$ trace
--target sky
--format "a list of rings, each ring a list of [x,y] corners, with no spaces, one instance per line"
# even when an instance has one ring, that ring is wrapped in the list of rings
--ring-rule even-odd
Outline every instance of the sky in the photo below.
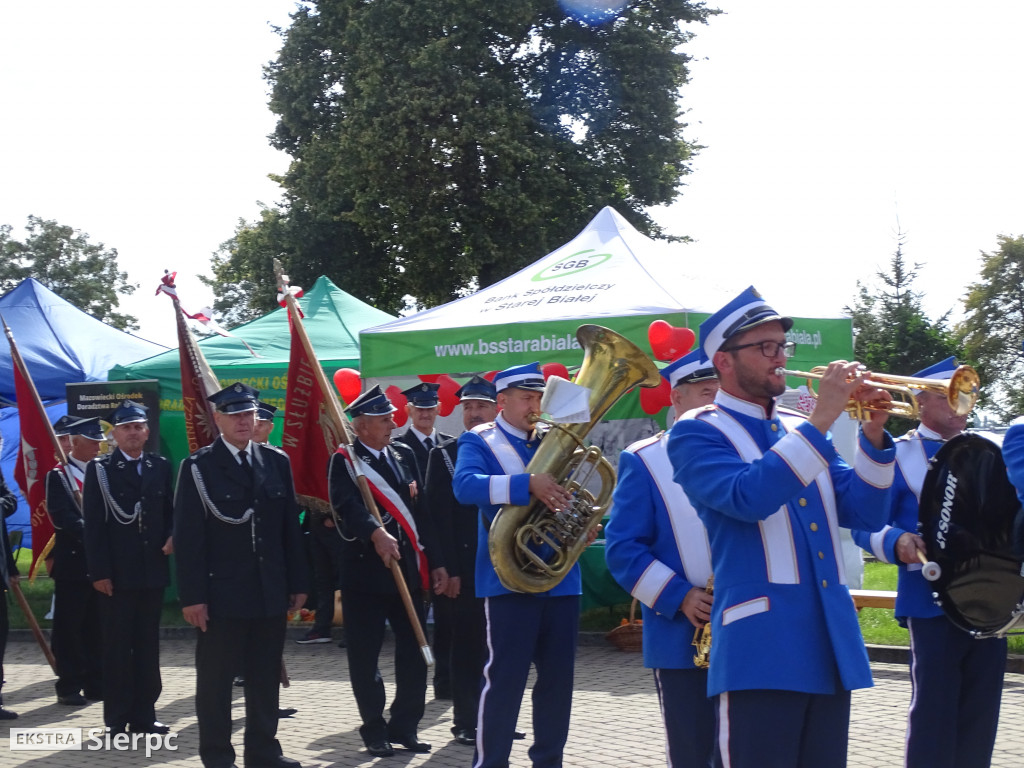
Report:
[[[904,260],[922,265],[915,287],[925,294],[924,309],[933,318],[958,307],[966,286],[978,278],[979,254],[996,250],[998,235],[1024,234],[1020,29],[1024,28],[1024,4],[1013,0],[980,0],[968,6],[948,0],[874,0],[855,4],[809,0],[722,0],[708,3],[725,11],[705,25],[691,25],[691,82],[683,89],[687,139],[702,145],[678,202],[651,212],[667,232],[696,239],[680,251],[688,273],[714,275],[737,293],[752,283],[777,310],[800,316],[837,316],[856,299],[857,280],[874,284],[876,271],[886,271],[902,230]],[[172,5],[123,0],[20,2],[0,0],[0,222],[13,225],[18,238],[29,214],[74,227],[119,253],[119,264],[140,287],[120,308],[141,320],[140,336],[175,345],[170,301],[153,295],[164,269],[176,270],[183,305],[194,310],[213,301],[196,276],[210,273],[210,258],[241,220],[252,221],[281,195],[269,176],[286,170],[289,157],[270,148],[266,137],[275,128],[262,71],[281,45],[271,25],[287,26],[293,0],[184,0]]]

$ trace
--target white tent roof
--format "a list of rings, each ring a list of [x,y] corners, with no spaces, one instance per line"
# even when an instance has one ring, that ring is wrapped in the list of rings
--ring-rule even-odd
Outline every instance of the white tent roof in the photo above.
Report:
[[[655,241],[640,233],[613,208],[605,206],[576,238],[511,276],[466,297],[365,331],[371,334],[527,322],[576,319],[598,320],[603,317],[701,312],[712,313],[733,298],[739,289],[725,290],[704,280],[688,277],[681,246]]]

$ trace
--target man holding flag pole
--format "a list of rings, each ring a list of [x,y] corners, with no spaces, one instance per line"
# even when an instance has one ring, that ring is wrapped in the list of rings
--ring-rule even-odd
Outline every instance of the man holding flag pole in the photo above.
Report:
[[[290,286],[279,262],[274,262],[280,290],[279,301],[289,309],[292,338],[284,432],[282,446],[292,460],[296,491],[303,506],[324,505],[331,511],[333,498],[322,468],[338,460],[333,453],[340,443],[353,456],[351,447],[356,440],[320,365],[302,323],[302,313],[296,300],[302,289]],[[398,560],[391,558],[382,566],[390,571],[397,597],[404,609],[404,619],[395,619],[410,629],[427,666],[434,662],[422,625],[422,602],[418,608]],[[384,526],[376,497],[366,477],[364,462],[357,457],[342,472],[352,484],[353,498],[357,498],[365,514],[379,526]],[[406,717],[414,732],[397,734],[399,743],[419,751],[429,750],[429,745],[419,741],[414,731],[420,718]],[[373,755],[380,756],[394,754],[386,733],[375,734]],[[421,713],[425,691],[426,669],[423,665],[421,674],[423,691],[419,706]],[[346,638],[355,627],[350,614],[346,613]],[[409,709],[415,714],[416,706]],[[343,600],[346,593],[343,583]]]

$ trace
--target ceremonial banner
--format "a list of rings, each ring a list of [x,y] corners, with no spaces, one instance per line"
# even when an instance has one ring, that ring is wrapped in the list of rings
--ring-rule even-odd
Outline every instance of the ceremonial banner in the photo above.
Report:
[[[55,438],[45,410],[17,348],[12,334],[5,324],[5,329],[11,349],[16,398],[20,423],[21,437],[14,477],[30,509],[30,521],[32,533],[32,569],[47,548],[55,531],[46,509],[45,475],[58,464],[55,448]]]
[[[330,510],[327,476],[327,468],[330,457],[344,438],[328,411],[327,398],[335,398],[333,391],[325,391],[319,382],[326,379],[315,372],[321,364],[308,353],[301,337],[303,331],[301,321],[290,316],[291,343],[282,444],[291,461],[295,490],[301,505],[326,512]]]
[[[210,444],[220,435],[213,420],[212,409],[207,397],[221,389],[218,380],[203,356],[194,338],[187,328],[174,283],[175,273],[167,272],[162,279],[162,283],[155,293],[166,293],[173,302],[178,333],[183,405],[189,453]]]

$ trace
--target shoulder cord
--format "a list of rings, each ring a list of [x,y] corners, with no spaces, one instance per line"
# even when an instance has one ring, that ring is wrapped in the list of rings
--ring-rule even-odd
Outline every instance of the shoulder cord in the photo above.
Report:
[[[452,478],[454,478],[455,472],[455,468],[447,452],[448,451],[440,450],[443,460]]]
[[[82,514],[82,510],[77,501],[73,490],[64,472],[58,466],[58,476],[66,494],[72,501],[73,505],[80,515]]]
[[[358,479],[351,460],[344,462],[346,469],[357,489],[359,488]],[[381,516],[382,527],[393,520],[392,516],[385,510],[380,509],[378,505],[378,512]],[[350,537],[343,533],[341,527],[338,528],[339,533],[344,540],[350,542],[357,541],[358,537],[354,536]],[[357,461],[365,461],[359,456],[353,450],[352,453]]]
[[[230,525],[240,525],[250,521],[253,552],[256,551],[255,511],[253,507],[248,508],[242,516],[238,518],[229,517],[220,512],[208,494],[202,474],[197,464],[193,462],[191,466],[191,472],[199,495],[206,509],[218,520]]]
[[[141,519],[142,507],[141,500],[135,503],[132,514],[126,513],[114,499],[110,490],[108,477],[102,463],[97,462],[95,466],[97,477],[105,503],[107,514],[104,519],[109,519],[109,513],[113,512],[114,520],[123,525],[129,525],[137,521],[141,531]]]

